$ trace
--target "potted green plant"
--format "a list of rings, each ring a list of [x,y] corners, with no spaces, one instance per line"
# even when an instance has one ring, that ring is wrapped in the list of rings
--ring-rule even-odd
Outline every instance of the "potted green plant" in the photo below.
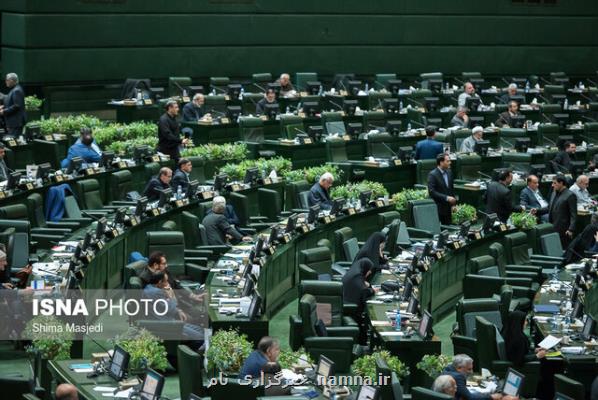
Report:
[[[235,162],[240,162],[246,158],[248,154],[247,144],[241,143],[236,143],[232,144],[229,143],[225,144],[207,144],[190,148],[186,148],[182,153],[182,157],[197,157],[205,161],[204,167],[206,176],[212,177],[219,168],[228,163]]]
[[[355,375],[360,376],[365,379],[368,378],[372,381],[377,380],[376,365],[376,360],[381,357],[401,381],[411,373],[408,368],[398,357],[391,355],[390,351],[378,349],[370,355],[365,355],[355,360],[352,365],[352,370]]]
[[[424,372],[432,379],[436,379],[440,375],[444,368],[450,364],[452,360],[452,357],[446,355],[440,354],[425,354],[422,358],[416,365],[416,367]]]
[[[299,348],[297,351],[285,350],[281,350],[279,355],[278,362],[282,369],[290,369],[292,370],[296,367],[303,367],[307,364],[313,365],[314,361],[309,354],[303,348]]]
[[[234,375],[238,374],[244,362],[251,352],[253,347],[245,334],[241,334],[236,330],[231,329],[229,330],[219,330],[213,334],[210,340],[210,345],[206,354],[209,369],[213,370],[215,375],[219,372],[230,375]]]
[[[413,200],[420,200],[425,199],[429,197],[427,189],[404,189],[400,192],[396,193],[391,197],[391,201],[395,204],[395,208],[399,211],[405,211],[407,208],[408,201]]]
[[[43,103],[43,99],[39,99],[35,94],[31,96],[25,96],[25,108],[27,115],[27,119],[30,121],[35,121],[41,119],[42,114],[41,109]]]
[[[516,228],[524,230],[529,230],[537,225],[537,220],[535,216],[530,213],[524,211],[522,212],[511,213],[511,219],[512,223]]]
[[[130,327],[126,332],[121,335],[117,335],[111,342],[122,347],[126,351],[130,354],[129,369],[130,375],[140,375],[144,373],[146,367],[158,370],[163,372],[168,367],[167,354],[163,341],[144,328]]]
[[[477,213],[476,208],[468,204],[458,204],[454,209],[452,213],[452,223],[458,225],[468,221],[471,222],[475,221],[477,218]]]

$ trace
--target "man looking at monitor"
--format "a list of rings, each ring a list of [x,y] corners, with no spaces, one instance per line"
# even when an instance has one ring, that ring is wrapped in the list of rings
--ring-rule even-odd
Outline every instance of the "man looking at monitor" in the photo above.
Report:
[[[332,205],[329,192],[334,180],[333,174],[326,172],[320,176],[319,181],[314,184],[309,191],[308,202],[309,208],[315,205],[319,205],[321,209],[326,210],[331,209]]]
[[[454,356],[452,364],[446,367],[442,372],[443,375],[450,375],[456,383],[456,392],[455,399],[468,400],[485,400],[487,399],[498,400],[502,399],[507,400],[515,399],[511,396],[504,396],[500,393],[489,394],[470,392],[466,385],[467,378],[473,375],[473,359],[469,356],[465,354],[459,354]]]
[[[86,164],[95,163],[100,163],[102,153],[98,145],[93,138],[91,129],[87,128],[82,128],[80,131],[80,136],[76,142],[68,149],[67,157],[61,162],[61,168],[67,168],[69,165],[72,158],[77,157],[81,158],[85,164],[81,166],[86,169]]]
[[[205,112],[203,106],[205,102],[205,98],[203,94],[197,92],[193,97],[192,102],[187,103],[183,108],[183,121],[188,122],[196,122],[203,118],[206,113]]]
[[[462,153],[473,153],[475,150],[475,146],[476,142],[483,140],[483,129],[481,126],[477,126],[472,129],[472,135],[464,139],[461,144],[460,151]]]
[[[190,182],[190,174],[192,170],[192,164],[190,160],[186,158],[181,158],[178,164],[178,168],[174,174],[172,179],[171,184],[173,190],[178,190],[179,185],[180,186],[184,194]]]
[[[260,115],[264,115],[266,112],[266,104],[275,104],[276,102],[276,91],[272,88],[268,88],[265,94],[265,97],[259,101],[256,105],[256,114]]]
[[[470,82],[466,82],[464,85],[464,92],[461,93],[458,98],[458,106],[461,107],[465,107],[467,98],[473,97],[478,98],[479,98],[478,94],[476,92],[475,94],[475,89],[474,85]]]
[[[269,336],[263,336],[260,340],[257,346],[257,349],[253,351],[245,361],[241,369],[239,376],[242,378],[248,377],[255,378],[259,377],[262,369],[267,362],[277,362],[280,351],[280,345],[279,340]]]
[[[515,127],[516,122],[513,118],[521,116],[519,109],[519,104],[516,100],[511,100],[508,104],[508,109],[504,112],[499,115],[499,119],[496,121],[496,125],[502,127]]]
[[[167,167],[162,167],[159,171],[158,176],[152,177],[148,182],[143,192],[143,196],[146,196],[149,202],[153,202],[159,200],[160,196],[160,192],[170,188],[170,184],[172,177],[172,170]]]
[[[205,227],[208,245],[227,245],[228,239],[232,239],[238,242],[242,241],[251,242],[251,237],[242,235],[236,228],[229,224],[229,223],[224,215],[225,209],[225,204],[223,203],[214,201],[212,205],[212,212],[206,215],[203,220],[202,223]]]
[[[439,375],[433,383],[432,390],[441,393],[446,394],[454,398],[457,391],[457,385],[455,379],[450,375]]]
[[[450,122],[451,126],[453,126],[461,128],[468,128],[469,126],[469,118],[467,114],[469,110],[465,107],[458,107],[457,112],[453,117]]]

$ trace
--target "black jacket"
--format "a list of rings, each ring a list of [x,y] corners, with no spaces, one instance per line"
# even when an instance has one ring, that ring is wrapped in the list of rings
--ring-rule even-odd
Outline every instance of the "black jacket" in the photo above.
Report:
[[[168,113],[164,113],[159,119],[158,128],[158,133],[159,139],[158,146],[158,150],[166,154],[170,154],[174,150],[178,149],[178,147],[182,142],[180,135],[180,126],[176,118],[171,117]]]
[[[196,105],[192,102],[188,102],[183,108],[182,113],[182,117],[183,121],[188,122],[196,122],[203,117],[205,113],[203,108],[194,106]]]
[[[142,194],[147,197],[149,202],[157,201],[160,197],[160,192],[166,189],[170,188],[170,186],[164,183],[157,177],[152,177],[146,186]]]
[[[442,174],[438,168],[434,168],[428,175],[428,190],[430,197],[434,200],[437,205],[439,215],[451,215],[451,206],[447,200],[448,196],[454,197],[453,176],[451,170],[447,170],[449,186],[447,188]]]
[[[256,114],[261,115],[265,114],[266,112],[266,105],[269,104],[276,104],[276,101],[270,103],[266,98],[262,98],[264,99],[259,100],[256,105]]]
[[[555,231],[561,234],[568,230],[574,232],[576,223],[577,211],[577,198],[569,189],[565,188],[558,194],[554,191],[552,193],[549,204],[549,221],[553,224]]]
[[[328,192],[317,182],[311,187],[308,198],[308,203],[310,207],[316,205],[320,205],[321,209],[330,209],[332,206],[331,200]]]
[[[571,173],[571,158],[569,154],[565,151],[559,151],[552,161],[553,168],[555,173]]]
[[[366,284],[366,280],[365,275],[373,266],[371,261],[367,258],[362,258],[354,262],[349,270],[345,274],[342,279],[343,289],[343,302],[355,304],[358,306],[358,313],[363,312],[368,298],[374,295],[374,290]]]
[[[210,245],[227,245],[226,236],[228,234],[238,241],[242,239],[242,235],[232,226],[228,222],[226,218],[223,214],[211,213],[204,217],[202,223],[205,227],[208,243]]]
[[[189,182],[189,178],[186,173],[179,169],[178,168],[175,172],[171,181],[171,186],[174,192],[175,191],[176,191],[179,185],[181,186],[183,193],[185,192],[188,186]]]
[[[512,203],[511,190],[500,182],[493,181],[488,184],[486,195],[486,213],[496,213],[500,221],[506,222],[511,214],[514,210],[521,211],[521,206],[513,207]]]
[[[16,128],[23,127],[26,121],[25,106],[25,97],[24,92],[20,85],[13,87],[4,100],[4,116],[7,128]]]

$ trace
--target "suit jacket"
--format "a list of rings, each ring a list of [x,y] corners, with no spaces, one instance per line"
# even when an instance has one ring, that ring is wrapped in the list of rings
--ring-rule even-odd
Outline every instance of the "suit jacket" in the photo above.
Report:
[[[159,138],[158,147],[159,151],[168,154],[174,150],[176,150],[182,142],[180,135],[180,126],[176,119],[171,117],[168,113],[164,113],[160,118],[158,124],[158,134]]]
[[[182,113],[182,117],[183,121],[188,122],[196,122],[203,117],[205,113],[203,108],[194,106],[196,105],[192,102],[188,102],[183,108]]]
[[[534,193],[529,187],[525,187],[520,194],[520,203],[522,207],[526,210],[537,209],[537,215],[544,214],[548,212],[548,206],[542,208]]]
[[[152,177],[146,186],[144,190],[143,195],[147,197],[149,202],[157,201],[160,197],[160,192],[166,189],[170,188],[170,186],[164,183],[157,177]]]
[[[449,196],[454,197],[453,176],[451,170],[447,170],[449,186],[446,185],[442,174],[438,168],[434,168],[428,175],[428,190],[430,197],[434,200],[437,205],[439,215],[451,215],[451,205],[448,203],[447,198]]]
[[[555,173],[567,173],[571,172],[571,158],[569,154],[565,151],[559,151],[552,161],[553,163],[558,165],[555,168]]]
[[[183,193],[185,192],[189,184],[189,178],[186,173],[179,169],[178,168],[175,172],[171,181],[171,186],[174,192],[175,191],[176,191],[179,185],[181,186]]]
[[[549,220],[553,225],[556,232],[563,233],[568,230],[574,232],[575,228],[577,213],[577,198],[569,189],[565,188],[558,194],[554,191],[552,193],[549,205]]]
[[[25,97],[24,92],[20,85],[13,87],[4,100],[4,116],[7,128],[16,128],[23,127],[26,121],[25,104]]]
[[[265,114],[266,110],[266,105],[269,104],[276,104],[276,99],[274,102],[270,103],[268,102],[266,98],[262,98],[264,99],[259,100],[256,105],[256,114],[261,115]]]
[[[240,220],[235,211],[233,206],[230,204],[226,204],[225,208],[224,215],[230,225],[240,226]],[[209,209],[206,214],[208,214],[213,213],[213,209]]]
[[[208,242],[208,245],[227,245],[226,236],[227,234],[238,240],[242,240],[242,235],[232,226],[228,222],[226,218],[223,214],[211,213],[205,216],[202,222],[205,228]]]
[[[158,320],[174,320],[178,318],[177,302],[176,300],[168,297],[164,289],[148,284],[143,290],[142,294],[143,298],[153,300],[159,300],[167,302],[168,307],[167,311],[164,315],[160,315],[155,313],[148,313],[148,318]]]
[[[311,187],[308,198],[308,203],[310,207],[316,205],[320,205],[321,209],[330,209],[332,206],[331,200],[328,192],[317,182]]]
[[[514,126],[514,122],[509,111],[502,112],[504,113],[499,114],[499,118],[496,122],[496,126],[502,127],[507,125],[512,128],[516,128],[518,126]]]
[[[466,385],[466,376],[459,372],[451,365],[449,365],[443,370],[442,374],[450,375],[455,381],[457,385],[457,389],[455,399],[459,400],[474,400],[489,399],[491,398],[489,394],[485,394],[473,392],[470,392]]]
[[[436,159],[437,155],[442,153],[444,150],[443,144],[433,139],[425,139],[417,142],[415,152],[415,160],[424,159]]]
[[[507,221],[514,208],[512,204],[511,190],[509,188],[497,181],[493,181],[488,184],[486,195],[486,205],[487,213],[496,213],[500,221],[505,222]]]

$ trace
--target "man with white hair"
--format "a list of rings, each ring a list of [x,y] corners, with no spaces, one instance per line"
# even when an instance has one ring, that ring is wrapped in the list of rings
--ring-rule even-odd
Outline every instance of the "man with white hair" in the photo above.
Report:
[[[320,177],[318,182],[314,183],[309,192],[308,200],[309,208],[315,205],[319,205],[321,209],[329,209],[333,206],[330,197],[329,190],[333,183],[334,179],[333,175],[328,172],[324,172]]]
[[[571,192],[574,193],[577,198],[577,205],[590,206],[594,202],[588,190],[589,182],[589,177],[586,175],[581,175],[576,178],[576,183],[571,186],[570,189]]]
[[[453,117],[450,122],[450,125],[453,126],[461,128],[467,128],[469,127],[469,123],[468,110],[467,108],[463,106],[464,107],[458,107],[457,112]]]
[[[513,83],[510,83],[507,89],[507,93],[503,94],[500,98],[500,103],[503,104],[508,104],[510,100],[511,101],[513,97],[517,95],[517,84]]]
[[[182,115],[183,113],[183,122],[196,122],[200,120],[205,114],[203,106],[205,102],[204,95],[200,93],[196,93],[193,97],[192,102],[187,103],[183,108]]]
[[[502,399],[504,400],[517,399],[511,396],[504,396],[500,393],[487,394],[483,393],[470,392],[466,385],[467,378],[473,375],[473,359],[469,356],[465,354],[459,354],[454,356],[452,364],[446,367],[442,372],[443,375],[450,375],[456,383],[456,394],[454,398],[464,400],[488,400],[486,399],[498,400]]]
[[[432,390],[436,392],[446,394],[454,398],[457,390],[457,385],[455,380],[452,376],[448,375],[439,375],[433,383]]]
[[[282,73],[279,79],[275,82],[280,84],[280,96],[284,97],[292,95],[294,91],[294,87],[290,81],[290,76],[286,73]]]
[[[470,153],[474,152],[475,144],[483,139],[483,129],[481,126],[477,126],[472,129],[472,135],[463,140],[461,144],[460,151],[462,153]]]
[[[7,134],[11,136],[16,137],[23,133],[23,128],[26,124],[25,103],[25,97],[23,89],[19,84],[18,76],[14,73],[8,73],[5,80],[6,86],[11,90],[4,99],[4,105],[0,107],[0,115],[4,116]]]
[[[233,239],[236,241],[251,241],[251,237],[242,235],[237,229],[228,222],[224,214],[226,207],[226,202],[223,196],[218,196],[214,198],[212,205],[212,211],[205,216],[202,222],[205,228],[208,242],[208,245],[227,245],[228,239]]]

